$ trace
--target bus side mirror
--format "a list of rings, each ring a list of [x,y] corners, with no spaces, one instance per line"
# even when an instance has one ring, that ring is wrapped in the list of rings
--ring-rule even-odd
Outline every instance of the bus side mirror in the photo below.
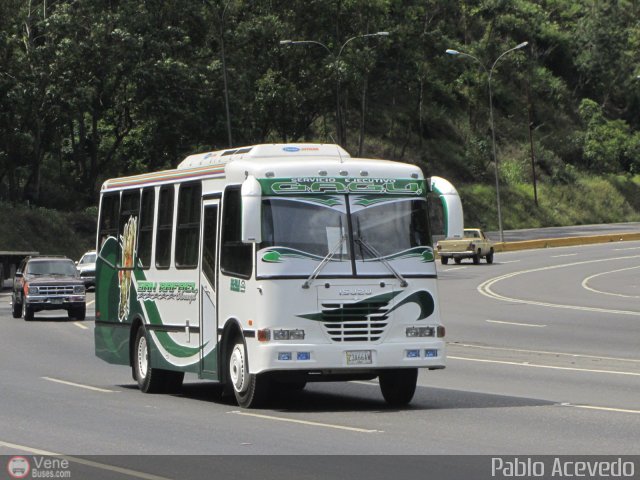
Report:
[[[454,186],[446,179],[435,176],[430,177],[431,185],[431,189],[440,197],[443,207],[445,215],[444,221],[445,223],[445,236],[448,238],[464,238],[463,229],[464,228],[462,204],[458,193]]]
[[[241,239],[243,243],[261,243],[261,230],[262,226],[261,217],[262,195],[261,187],[258,181],[253,176],[249,176],[243,183],[241,189],[242,204],[241,215]]]

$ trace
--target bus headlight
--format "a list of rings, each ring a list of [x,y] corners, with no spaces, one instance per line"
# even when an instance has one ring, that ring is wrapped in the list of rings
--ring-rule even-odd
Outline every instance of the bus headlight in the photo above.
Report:
[[[298,329],[282,329],[278,330],[273,330],[272,335],[273,340],[304,340],[305,336],[304,330]]]
[[[278,341],[289,340],[304,340],[305,336],[305,331],[301,329],[283,329],[275,330],[265,329],[261,329],[257,331],[257,335],[258,341],[262,342],[266,342],[272,340]]]
[[[406,327],[406,337],[433,337],[435,334],[435,329],[433,326],[419,327]]]

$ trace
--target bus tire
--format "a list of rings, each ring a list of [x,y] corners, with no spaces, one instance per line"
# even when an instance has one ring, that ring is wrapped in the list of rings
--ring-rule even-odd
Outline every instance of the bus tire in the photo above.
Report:
[[[448,263],[448,257],[442,256],[441,259],[441,264],[443,265],[447,265]]]
[[[477,253],[473,255],[472,260],[473,260],[473,264],[477,264],[476,265],[480,263],[480,253]]]
[[[238,338],[234,343],[233,347],[230,352],[227,364],[228,368],[228,376],[234,395],[239,406],[243,408],[256,408],[264,404],[268,398],[270,385],[267,375],[263,374],[250,374],[249,371],[246,351],[246,347],[242,339]]]
[[[165,391],[166,379],[166,371],[151,367],[151,361],[146,330],[142,325],[138,330],[136,336],[133,353],[133,366],[139,389],[145,393],[159,393]]]
[[[389,406],[397,407],[407,405],[413,398],[416,389],[418,372],[417,368],[399,369],[387,370],[379,374],[379,382],[382,395]]]
[[[461,257],[460,257],[455,257],[454,260],[455,264],[459,265],[460,263],[461,265],[462,259]]]

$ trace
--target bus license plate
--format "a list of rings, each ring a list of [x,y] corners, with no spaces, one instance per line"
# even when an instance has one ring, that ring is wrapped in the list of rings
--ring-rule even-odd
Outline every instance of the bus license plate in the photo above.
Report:
[[[347,351],[346,353],[347,365],[363,365],[372,363],[372,355],[370,350],[363,350],[359,351]]]

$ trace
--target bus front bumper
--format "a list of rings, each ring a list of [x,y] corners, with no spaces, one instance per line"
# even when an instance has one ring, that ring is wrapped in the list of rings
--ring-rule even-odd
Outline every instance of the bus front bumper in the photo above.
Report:
[[[446,349],[444,340],[438,339],[427,342],[371,344],[356,343],[352,344],[306,344],[277,342],[260,343],[256,341],[248,344],[250,363],[250,373],[261,373],[267,371],[283,371],[332,372],[338,374],[343,374],[353,371],[375,371],[392,368],[416,368],[439,369],[445,368]]]

